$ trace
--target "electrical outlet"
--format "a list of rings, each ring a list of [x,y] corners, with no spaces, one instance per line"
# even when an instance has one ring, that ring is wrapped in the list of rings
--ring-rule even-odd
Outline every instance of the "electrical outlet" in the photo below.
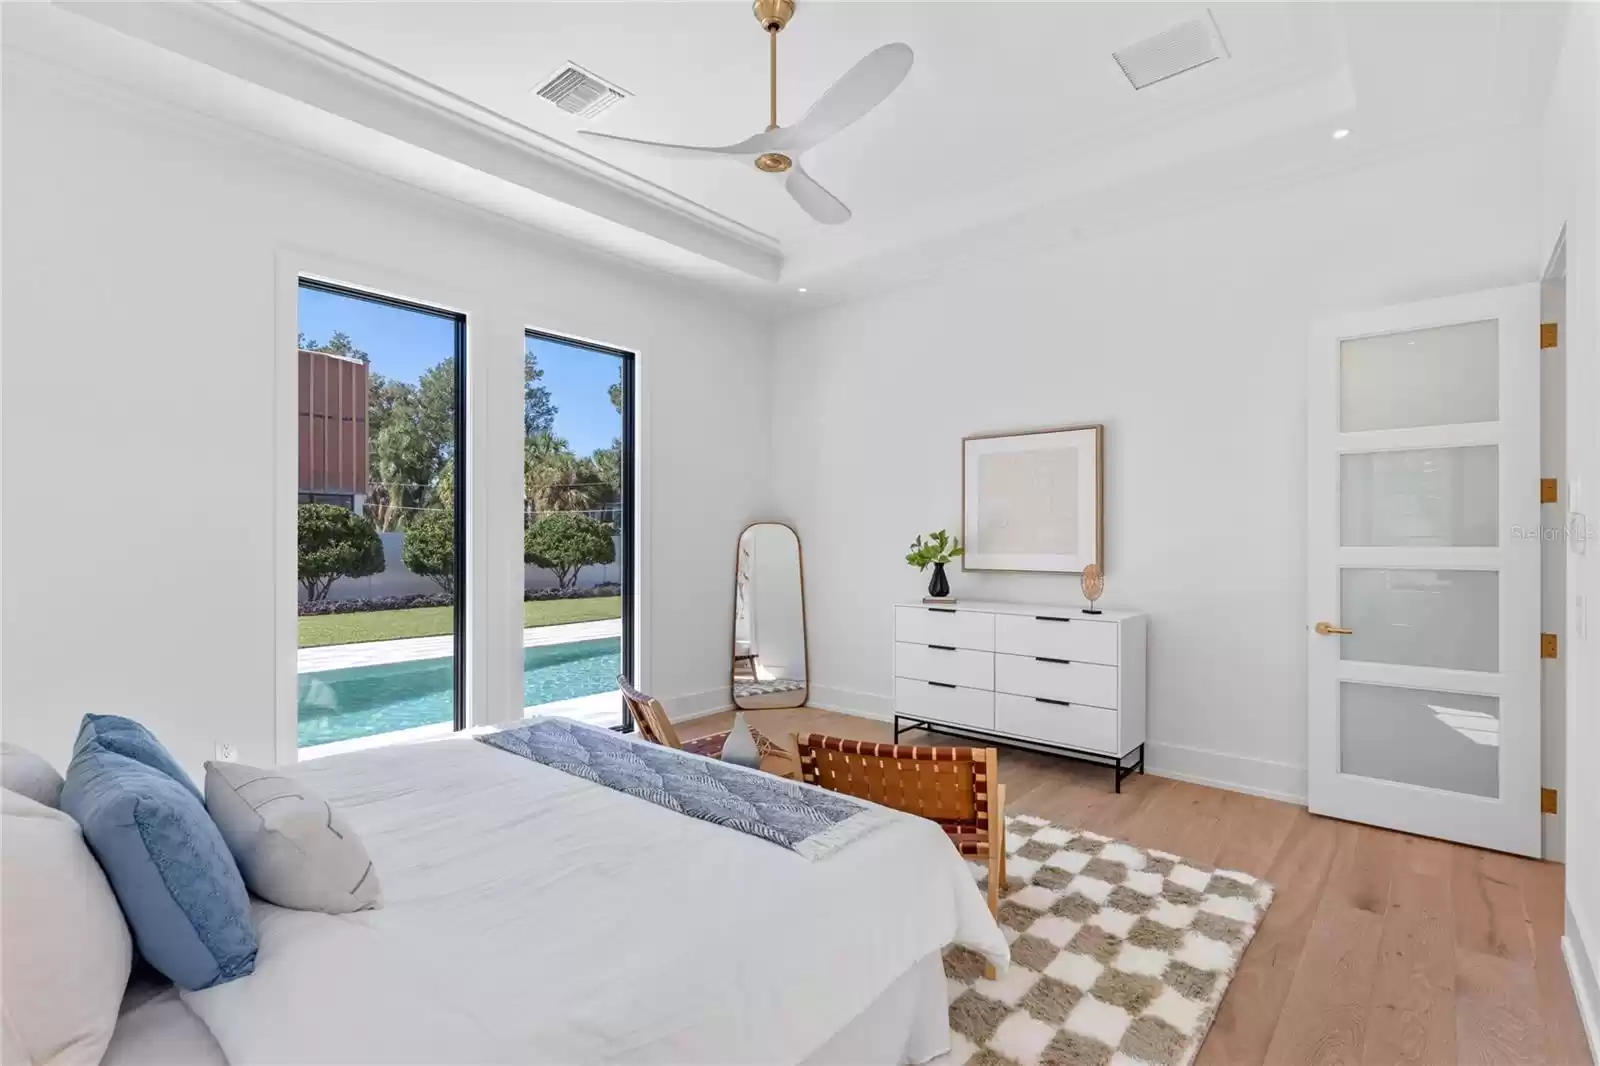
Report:
[[[238,762],[238,754],[235,745],[229,742],[218,741],[215,746],[215,760],[221,762]]]

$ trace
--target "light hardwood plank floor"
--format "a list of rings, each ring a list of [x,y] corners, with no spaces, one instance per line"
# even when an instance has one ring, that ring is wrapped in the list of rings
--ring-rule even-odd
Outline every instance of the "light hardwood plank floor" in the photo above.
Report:
[[[1106,768],[1002,746],[999,773],[1008,790],[1007,812],[1030,814],[1267,878],[1277,887],[1275,901],[1247,953],[1198,1059],[1198,1066],[1348,1064],[1546,1063],[1567,1066],[1592,1063],[1561,957],[1563,867],[1311,815],[1302,807],[1151,776],[1131,776],[1116,795]],[[889,723],[808,708],[747,712],[752,725],[777,741],[804,730],[883,742],[892,739]],[[685,738],[729,728],[731,712],[681,723]],[[908,732],[902,742],[966,744],[971,740]]]

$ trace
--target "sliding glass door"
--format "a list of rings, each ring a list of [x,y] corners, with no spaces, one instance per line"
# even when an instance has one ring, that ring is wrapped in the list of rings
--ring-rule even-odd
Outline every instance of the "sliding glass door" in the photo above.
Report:
[[[634,363],[630,353],[528,331],[524,351],[524,472],[523,673],[525,714],[560,715],[607,727],[632,728],[615,684],[619,673],[631,674],[633,658],[634,456]]]
[[[304,278],[298,293],[298,505],[299,651],[298,740],[301,758],[460,729],[464,726],[466,462],[466,323],[463,315]]]

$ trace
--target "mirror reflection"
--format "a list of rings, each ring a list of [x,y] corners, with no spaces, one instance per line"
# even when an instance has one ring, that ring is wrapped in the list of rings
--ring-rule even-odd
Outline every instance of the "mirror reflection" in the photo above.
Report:
[[[740,709],[804,706],[807,698],[807,666],[802,561],[798,536],[791,527],[780,523],[757,523],[746,528],[739,539],[736,563],[732,673],[733,704]]]

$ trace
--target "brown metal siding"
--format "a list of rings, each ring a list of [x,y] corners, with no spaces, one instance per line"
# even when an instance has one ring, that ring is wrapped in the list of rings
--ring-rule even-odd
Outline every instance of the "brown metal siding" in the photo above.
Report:
[[[367,489],[368,449],[367,429],[368,365],[328,353],[301,350],[298,354],[299,492],[366,494]]]

